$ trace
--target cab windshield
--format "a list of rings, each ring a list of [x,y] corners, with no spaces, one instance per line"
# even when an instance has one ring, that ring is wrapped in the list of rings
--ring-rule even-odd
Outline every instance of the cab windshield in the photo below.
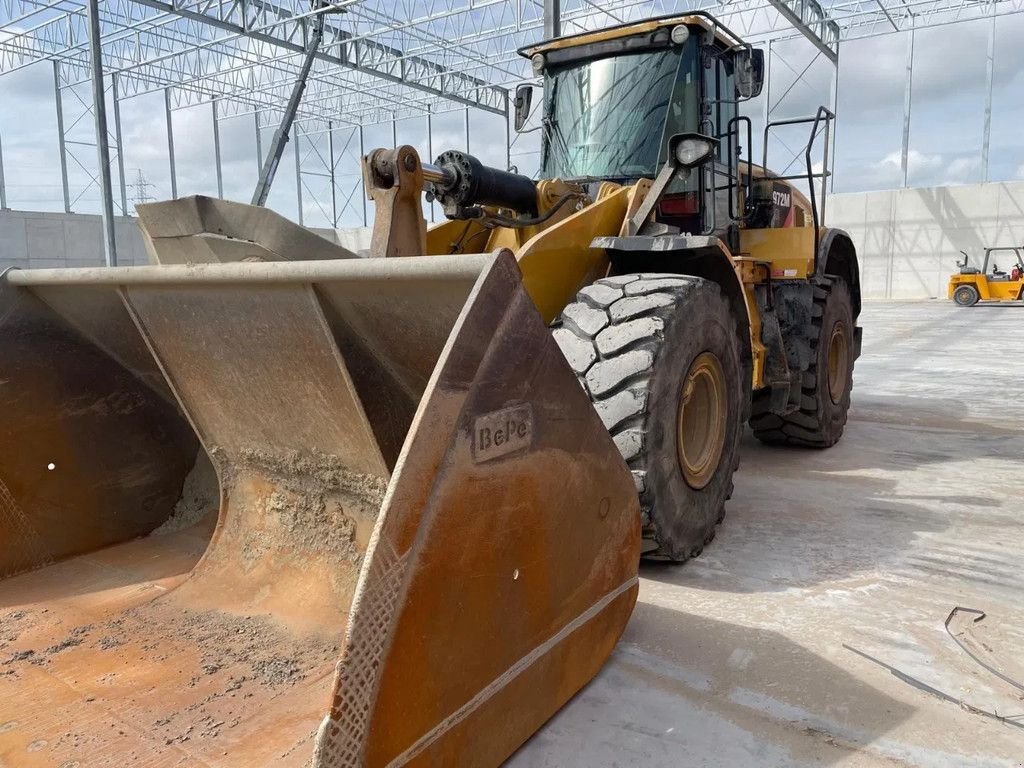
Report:
[[[696,38],[691,38],[686,44],[574,63],[549,71],[545,81],[546,119],[542,166],[542,177],[567,179],[588,178],[624,180],[655,176],[664,161],[667,138],[676,133],[697,130],[699,101]]]

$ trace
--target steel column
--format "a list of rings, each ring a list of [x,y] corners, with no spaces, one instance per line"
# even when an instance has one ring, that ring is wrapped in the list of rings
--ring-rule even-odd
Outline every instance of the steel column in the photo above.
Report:
[[[393,112],[392,121],[392,140],[393,148],[397,148],[397,120]]]
[[[220,136],[219,127],[218,102],[214,99],[211,103],[212,110],[215,165],[218,198],[224,199],[222,162]]]
[[[467,107],[464,113],[464,124],[465,132],[466,148],[466,152],[469,153],[470,151],[470,123],[469,108]]]
[[[511,165],[511,145],[512,139],[511,135],[510,112],[510,100],[509,93],[506,89],[505,94],[505,113],[504,117],[505,137],[505,171],[509,170]]]
[[[257,171],[258,177],[262,170],[263,162],[262,142],[259,116],[259,112],[257,110],[254,114],[256,149]]]
[[[301,161],[299,137],[300,139],[299,129],[298,125],[294,125],[292,129],[292,137],[294,144],[295,171],[296,175],[298,215],[298,224],[304,225],[303,203],[302,190]]]
[[[428,104],[426,115],[427,136],[428,152],[428,161],[433,163],[435,158],[433,149],[432,130],[432,110]]]
[[[765,70],[765,80],[763,98],[763,114],[764,124],[766,129],[771,116],[771,68],[773,41],[769,39],[766,57]],[[767,142],[765,142],[763,150],[762,167],[767,168]]]
[[[551,39],[561,36],[561,0],[544,0],[544,39]]]
[[[256,187],[250,204],[260,206],[264,205],[269,195],[276,171],[288,140],[288,134],[293,133],[297,136],[297,132],[292,129],[313,64],[323,36],[325,14],[320,13],[315,19],[313,33],[280,123],[274,135],[268,156],[262,165]],[[298,163],[298,153],[296,149],[296,160]]]
[[[908,187],[908,168],[911,110],[913,66],[915,32],[913,16],[911,19],[911,26],[907,49],[905,78],[904,111],[901,162],[901,167],[903,179],[902,186]]]
[[[362,165],[360,168],[360,184],[362,187],[362,193],[361,197],[362,203],[362,218],[364,227],[368,225],[366,201],[367,199],[367,191],[365,181],[365,176],[362,172]],[[364,130],[362,125],[358,126],[359,142],[359,153],[360,163],[362,163],[365,156],[364,137]]]
[[[177,199],[178,195],[176,173],[175,153],[174,146],[171,105],[170,88],[164,88],[166,126],[169,162],[171,192],[172,199]]]
[[[8,207],[7,202],[4,171],[3,160],[2,140],[0,142],[0,210],[6,210]]]
[[[432,110],[428,104],[426,115],[428,154],[428,161],[433,163],[435,158],[433,149],[432,130]],[[432,224],[436,221],[435,205],[432,199],[429,204],[430,210],[430,218]]]
[[[834,62],[833,78],[831,82],[831,107],[834,117],[832,124],[830,127],[831,142],[830,152],[833,175],[827,180],[829,191],[834,192],[834,187],[835,175],[834,170],[836,166],[836,136],[839,123],[838,115],[839,79],[840,70],[839,65],[840,44],[837,40],[836,47],[836,58]],[[823,172],[829,169],[824,167]]]
[[[54,77],[54,86],[59,152],[64,208],[65,213],[71,213],[69,185],[67,167],[63,111],[60,78],[60,62],[55,59],[53,63]]]
[[[115,130],[115,139],[117,146],[117,160],[120,183],[121,207],[123,215],[128,216],[127,185],[125,175],[124,156],[120,112],[120,91],[118,81],[118,73],[112,73],[112,95]]]
[[[990,178],[990,150],[992,103],[994,72],[995,33],[996,29],[995,3],[992,4],[993,13],[989,30],[986,65],[986,95],[982,152],[982,159],[983,181],[988,182]]]
[[[338,220],[336,186],[336,166],[333,135],[333,121],[328,121],[328,141],[329,163],[329,176],[331,188],[331,196],[332,226],[336,229],[338,225]]]
[[[88,0],[87,6],[90,68],[93,99],[93,111],[98,163],[98,176],[101,199],[101,217],[104,236],[104,251],[106,266],[116,266],[117,262],[113,202],[105,95],[103,78],[101,36],[98,0]]]

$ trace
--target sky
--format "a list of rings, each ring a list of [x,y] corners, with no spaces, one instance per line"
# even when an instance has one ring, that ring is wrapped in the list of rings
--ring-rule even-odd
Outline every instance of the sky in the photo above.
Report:
[[[981,149],[984,129],[987,38],[991,20],[977,20],[917,31],[914,41],[912,100],[907,182],[910,187],[982,182]],[[834,167],[834,192],[874,190],[903,186],[901,164],[908,33],[894,33],[841,43]],[[52,64],[44,61],[0,78],[0,130],[8,206],[26,210],[63,209]],[[991,119],[989,180],[1024,180],[1024,48],[1016,43],[1024,37],[1024,14],[997,18]],[[171,192],[163,95],[158,93],[128,99],[120,105],[129,211],[135,199],[167,199]],[[792,83],[813,58],[816,50],[802,38],[773,44],[769,87],[743,110],[754,119],[754,158],[759,162],[765,98],[771,98],[773,118],[813,113],[818,104],[829,102],[833,67],[823,56],[810,64],[803,82]],[[205,104],[172,112],[178,194],[217,194],[211,105]],[[64,93],[64,116],[71,140],[68,174],[71,181],[72,211],[87,213],[99,211],[99,193],[87,174],[96,167],[91,115],[84,109],[91,99],[87,87]],[[219,121],[224,193],[230,199],[249,201],[258,173],[254,116],[247,115]],[[309,227],[333,224],[330,184],[323,174],[328,167],[326,134],[302,138],[302,219]],[[353,128],[334,131],[337,182],[335,196],[339,227],[363,225],[365,203],[359,190],[358,137]],[[469,110],[469,150],[488,164],[504,166],[505,127],[500,116]],[[293,220],[300,218],[293,142],[288,143],[268,204]],[[461,109],[433,117],[434,155],[446,148],[466,148],[465,112]],[[806,140],[806,127],[779,130],[769,147],[769,165],[780,171]],[[510,162],[529,175],[536,171],[539,133],[514,136]],[[399,121],[394,129],[399,143],[414,144],[427,156],[426,119],[418,117]],[[364,127],[364,148],[393,145],[391,123]],[[274,130],[263,131],[263,148],[268,147]]]

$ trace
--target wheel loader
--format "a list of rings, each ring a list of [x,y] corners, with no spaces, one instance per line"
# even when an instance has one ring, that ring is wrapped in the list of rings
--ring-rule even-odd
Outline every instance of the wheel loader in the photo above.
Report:
[[[622,633],[636,599],[640,556],[679,561],[698,555],[722,519],[746,422],[764,442],[824,448],[842,435],[860,341],[858,264],[849,236],[822,224],[830,111],[786,122],[810,125],[803,175],[788,177],[751,162],[751,124],[740,108],[761,89],[763,57],[710,16],[688,13],[548,41],[521,51],[544,84],[540,181],[451,150],[425,163],[412,146],[373,150],[362,160],[366,188],[376,207],[370,258],[358,258],[264,209],[201,197],[139,207],[152,266],[6,271],[0,285],[0,762],[12,766],[492,766],[501,763],[597,673]],[[516,128],[525,129],[533,99],[530,84],[516,91]],[[442,205],[447,221],[427,229],[422,194]],[[811,159],[817,136],[825,135],[825,162],[817,173]]]

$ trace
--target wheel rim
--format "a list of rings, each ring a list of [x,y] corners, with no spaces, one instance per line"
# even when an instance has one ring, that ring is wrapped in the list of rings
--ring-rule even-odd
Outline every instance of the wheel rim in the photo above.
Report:
[[[681,391],[677,422],[677,448],[679,464],[687,484],[698,491],[709,483],[714,475],[722,455],[728,418],[726,381],[722,365],[716,356],[709,352],[703,352],[694,359],[685,377]]]
[[[839,404],[845,392],[849,366],[848,345],[844,325],[840,322],[836,322],[833,327],[829,341],[828,356],[828,386],[830,397],[833,403]]]

